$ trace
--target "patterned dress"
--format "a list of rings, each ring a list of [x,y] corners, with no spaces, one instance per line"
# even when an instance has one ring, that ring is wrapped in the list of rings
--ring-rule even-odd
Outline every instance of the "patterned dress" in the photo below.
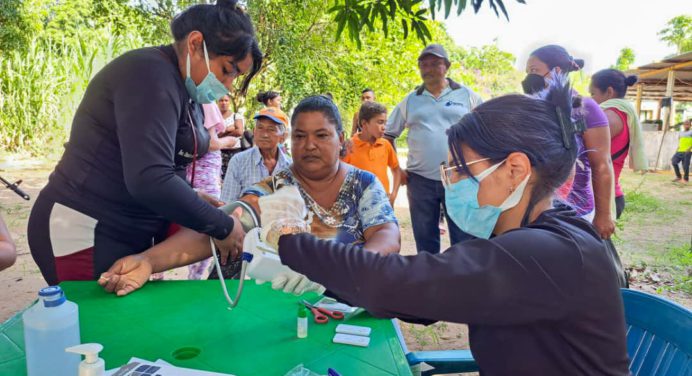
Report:
[[[196,160],[194,167],[194,177],[192,164],[187,166],[187,181],[191,183],[192,187],[210,195],[216,198],[220,197],[221,182],[220,178],[221,174],[222,158],[221,151],[217,150],[208,152],[200,158]],[[224,121],[220,111],[215,103],[203,105],[205,117],[205,127],[210,132],[214,132],[218,134],[224,130]],[[208,258],[188,266],[188,279],[193,280],[200,280],[211,263],[211,258]]]

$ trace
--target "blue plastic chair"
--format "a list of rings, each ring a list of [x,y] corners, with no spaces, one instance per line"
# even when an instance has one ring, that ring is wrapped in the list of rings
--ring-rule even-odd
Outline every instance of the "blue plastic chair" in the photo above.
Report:
[[[634,376],[662,376],[675,375],[688,376],[692,375],[692,311],[661,297],[634,290],[622,289],[627,327],[627,348],[630,359],[630,370]]]
[[[627,349],[630,359],[630,370],[633,376],[692,376],[692,311],[661,297],[638,291],[627,289],[622,289],[627,329]],[[478,368],[469,350],[426,351],[408,352],[404,346],[410,366],[426,363],[434,369],[422,372],[423,376],[439,374],[477,372]]]

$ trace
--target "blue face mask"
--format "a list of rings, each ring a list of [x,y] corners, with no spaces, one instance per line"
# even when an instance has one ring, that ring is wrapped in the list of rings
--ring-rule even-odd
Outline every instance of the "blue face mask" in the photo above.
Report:
[[[190,53],[187,54],[186,71],[187,76],[185,80],[185,85],[188,92],[193,101],[202,104],[208,104],[216,101],[228,93],[228,89],[222,84],[210,70],[209,59],[205,42],[203,42],[205,60],[208,70],[208,74],[200,84],[196,85],[192,79],[190,73]]]
[[[530,173],[499,207],[488,205],[480,207],[478,200],[479,185],[481,181],[497,169],[504,161],[494,165],[477,175],[475,180],[471,178],[467,178],[451,184],[445,187],[445,201],[447,213],[453,221],[461,230],[478,238],[488,239],[491,235],[496,225],[498,219],[501,213],[516,206],[520,201],[530,176]]]

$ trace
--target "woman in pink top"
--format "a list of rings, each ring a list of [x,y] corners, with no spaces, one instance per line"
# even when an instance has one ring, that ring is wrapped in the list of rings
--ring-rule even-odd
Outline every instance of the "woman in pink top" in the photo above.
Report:
[[[620,175],[630,150],[630,131],[628,125],[628,116],[636,116],[635,110],[629,102],[612,100],[624,98],[628,87],[634,85],[637,81],[637,76],[626,76],[618,70],[612,69],[606,69],[598,72],[592,76],[590,90],[592,98],[601,105],[608,119],[611,139],[611,156],[614,170],[615,184],[616,217],[620,218],[625,206],[625,198],[619,181]]]
[[[222,162],[221,149],[231,148],[237,146],[240,141],[237,137],[227,136],[219,138],[218,135],[224,132],[226,128],[224,118],[218,106],[214,103],[202,105],[204,113],[204,125],[210,135],[210,141],[209,152],[199,159],[195,161],[187,167],[187,180],[198,193],[209,195],[214,199],[218,199],[220,194],[221,182],[220,178],[221,174]],[[211,263],[209,258],[188,266],[189,271],[188,275],[188,279],[193,280],[201,279],[205,271]]]

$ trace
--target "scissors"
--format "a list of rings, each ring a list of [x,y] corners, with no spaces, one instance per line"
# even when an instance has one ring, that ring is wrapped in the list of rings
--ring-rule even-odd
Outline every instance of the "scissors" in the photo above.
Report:
[[[306,306],[306,307],[310,309],[314,316],[314,321],[319,324],[323,324],[328,322],[329,318],[326,316],[328,316],[336,320],[340,320],[344,318],[344,316],[342,312],[328,310],[328,309],[317,307],[309,303],[305,299],[300,302]]]

